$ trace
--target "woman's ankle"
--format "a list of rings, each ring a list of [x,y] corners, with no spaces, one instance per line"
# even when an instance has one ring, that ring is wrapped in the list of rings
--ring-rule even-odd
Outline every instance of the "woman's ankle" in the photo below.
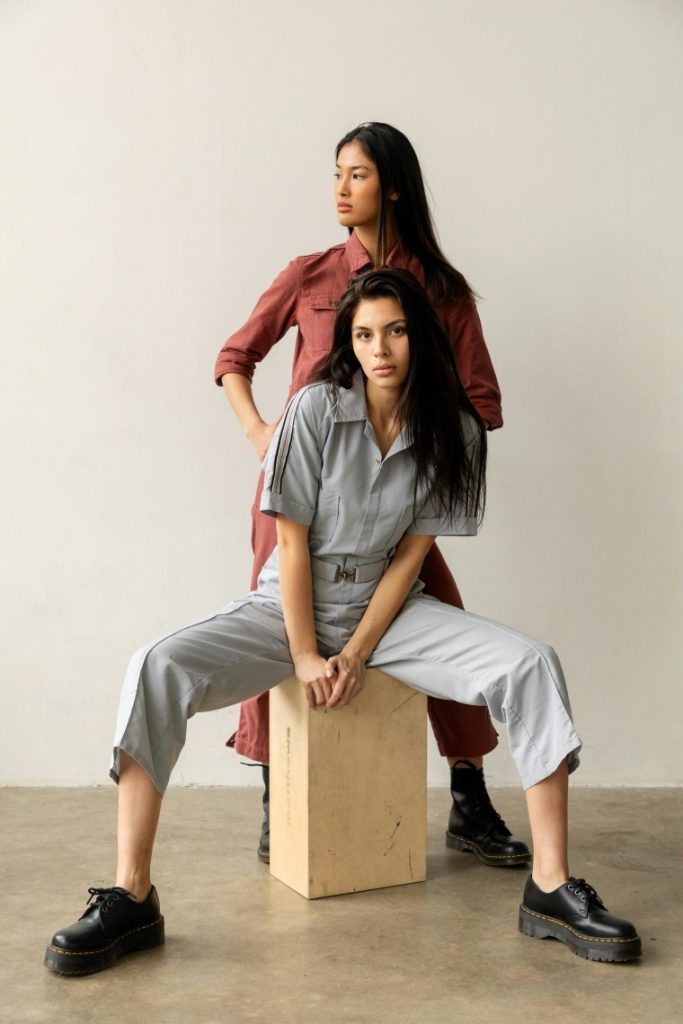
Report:
[[[532,878],[534,882],[543,892],[548,893],[555,891],[567,882],[569,877],[568,872],[558,869],[551,871],[543,871],[534,867],[532,870]]]
[[[117,871],[115,885],[128,891],[133,899],[138,902],[143,902],[149,895],[151,888],[151,881],[148,874],[139,875],[133,872]]]

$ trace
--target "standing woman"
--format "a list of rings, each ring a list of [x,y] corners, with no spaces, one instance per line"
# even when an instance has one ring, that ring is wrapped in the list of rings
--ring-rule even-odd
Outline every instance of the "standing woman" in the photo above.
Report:
[[[344,136],[336,147],[335,197],[339,222],[349,230],[349,240],[320,253],[293,259],[261,297],[245,325],[226,341],[218,356],[215,374],[261,463],[276,427],[263,421],[254,401],[251,384],[255,367],[292,326],[298,328],[289,398],[314,378],[330,353],[337,303],[353,277],[375,265],[409,270],[427,289],[451,341],[458,371],[468,398],[489,430],[502,426],[500,391],[484,340],[471,288],[461,273],[452,267],[439,247],[431,217],[419,162],[410,141],[397,129],[377,121],[360,125]],[[497,866],[527,864],[531,858],[526,844],[514,839],[491,803],[483,780],[482,757],[498,744],[488,710],[429,697],[428,712],[440,753],[450,761],[453,803],[446,833],[447,846],[472,852],[484,863]],[[242,704],[239,729],[229,742],[239,753],[264,764],[264,820],[258,854],[264,862],[269,860],[268,783],[268,692]],[[463,604],[455,582],[435,544],[424,561],[421,576],[427,594],[461,609]],[[263,566],[277,544],[274,520],[258,512],[264,478],[261,474],[252,511],[253,589]]]

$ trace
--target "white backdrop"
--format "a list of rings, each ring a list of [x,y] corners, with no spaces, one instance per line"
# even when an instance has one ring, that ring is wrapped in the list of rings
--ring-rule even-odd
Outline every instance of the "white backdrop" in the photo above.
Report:
[[[504,393],[505,429],[492,436],[488,517],[479,539],[443,543],[469,608],[541,636],[557,648],[565,664],[586,755],[576,784],[680,785],[681,657],[681,214],[683,10],[677,0],[517,0],[350,1],[340,7],[311,0],[249,4],[222,0],[2,0],[0,66],[3,491],[1,781],[16,784],[86,784],[103,782],[121,677],[132,649],[244,592],[249,578],[249,508],[257,473],[256,459],[211,377],[216,353],[287,259],[343,240],[331,199],[333,148],[340,135],[363,119],[387,120],[403,129],[415,144],[430,186],[443,247],[483,297],[479,310]],[[234,710],[194,718],[175,782],[239,785],[258,781],[222,744],[237,722]],[[282,410],[292,353],[291,336],[277,347],[256,375],[257,400],[272,418]],[[504,741],[488,763],[492,781],[512,784],[516,778]],[[446,772],[432,749],[429,779],[445,784]]]

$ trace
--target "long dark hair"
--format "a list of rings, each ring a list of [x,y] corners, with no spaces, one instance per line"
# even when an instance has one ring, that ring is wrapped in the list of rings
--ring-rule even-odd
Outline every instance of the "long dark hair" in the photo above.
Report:
[[[331,353],[315,379],[348,389],[360,365],[352,348],[352,320],[361,301],[389,297],[400,303],[405,318],[410,353],[408,374],[396,408],[396,417],[407,431],[416,467],[414,499],[418,498],[418,491],[426,493],[440,511],[452,515],[464,515],[481,521],[484,513],[487,440],[484,423],[470,402],[458,375],[451,344],[438,315],[426,292],[410,272],[397,269],[370,270],[353,280],[338,304]],[[465,425],[460,413],[468,413],[473,422]]]
[[[432,300],[437,303],[446,299],[473,300],[474,294],[464,276],[450,264],[440,247],[430,212],[420,165],[413,146],[403,133],[389,124],[378,122],[366,122],[349,131],[336,146],[335,153],[336,159],[344,146],[356,140],[376,166],[380,181],[380,201],[377,242],[377,263],[383,266],[387,257],[387,195],[394,190],[399,196],[393,203],[394,216],[397,233],[406,248],[420,260],[425,273],[425,286]]]

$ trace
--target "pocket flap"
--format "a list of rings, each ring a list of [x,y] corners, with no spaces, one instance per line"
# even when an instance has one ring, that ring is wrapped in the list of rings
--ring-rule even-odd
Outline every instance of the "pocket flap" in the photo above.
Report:
[[[309,298],[310,309],[336,310],[338,305],[338,301],[330,296],[313,296]]]

